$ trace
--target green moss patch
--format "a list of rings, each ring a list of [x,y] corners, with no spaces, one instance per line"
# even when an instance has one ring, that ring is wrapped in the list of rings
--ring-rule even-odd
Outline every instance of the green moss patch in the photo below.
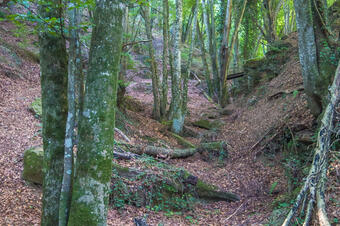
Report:
[[[42,169],[43,165],[43,149],[40,145],[40,147],[34,147],[25,151],[24,156],[24,162],[23,179],[27,180],[27,181],[35,183],[42,184],[43,178]]]
[[[41,118],[42,114],[42,105],[41,98],[36,98],[31,104],[29,108],[29,110],[33,113],[35,117],[40,118]]]

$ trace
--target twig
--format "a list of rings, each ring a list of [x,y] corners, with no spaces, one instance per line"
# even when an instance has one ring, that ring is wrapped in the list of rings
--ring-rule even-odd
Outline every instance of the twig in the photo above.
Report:
[[[123,44],[122,49],[123,49],[128,46],[131,45],[139,44],[140,43],[150,42],[153,40],[139,40],[141,41],[136,41],[128,43]]]
[[[226,220],[227,221],[237,213],[239,209],[243,206],[245,202],[243,202],[234,212],[233,214],[229,216]]]

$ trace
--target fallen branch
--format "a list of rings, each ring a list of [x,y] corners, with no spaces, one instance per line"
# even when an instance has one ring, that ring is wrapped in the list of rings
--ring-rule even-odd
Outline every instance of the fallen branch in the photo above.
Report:
[[[126,48],[127,46],[134,45],[141,43],[151,42],[153,40],[138,40],[140,41],[129,42],[131,43],[126,43],[122,45],[122,49]]]
[[[340,64],[339,62],[333,83],[329,90],[330,92],[330,101],[323,116],[322,121],[318,135],[313,161],[311,168],[305,182],[296,199],[294,204],[284,222],[282,226],[288,226],[299,210],[304,213],[304,205],[301,203],[308,202],[305,218],[304,225],[308,225],[314,212],[314,205],[316,202],[316,211],[319,222],[320,225],[327,226],[331,226],[327,216],[325,204],[325,184],[327,179],[326,176],[328,165],[328,158],[331,141],[331,136],[333,132],[335,115],[336,113],[336,108],[340,103]],[[309,201],[304,201],[305,198]]]
[[[123,144],[129,149],[128,151],[132,152],[139,155],[146,154],[151,156],[160,158],[165,159],[182,158],[186,158],[191,156],[198,152],[199,153],[201,154],[205,152],[210,153],[214,153],[217,155],[223,155],[225,158],[227,155],[227,145],[226,143],[222,141],[222,142],[201,143],[198,147],[194,148],[180,149],[176,148],[172,149],[160,147],[151,146],[147,146],[137,145],[135,146],[127,144]]]
[[[114,130],[122,136],[126,141],[130,143],[131,141],[120,129],[116,128]]]
[[[285,94],[286,95],[294,93],[296,91],[303,91],[304,89],[304,87],[298,87],[297,89],[291,90],[285,90],[277,92],[274,94],[268,97],[268,100],[270,100],[278,98],[280,96]]]

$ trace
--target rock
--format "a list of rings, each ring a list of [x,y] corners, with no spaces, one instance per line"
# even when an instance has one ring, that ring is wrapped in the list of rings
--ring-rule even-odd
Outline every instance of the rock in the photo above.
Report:
[[[231,107],[226,107],[222,109],[220,111],[219,109],[219,114],[227,116],[231,115],[235,112],[234,111]]]
[[[23,179],[27,180],[28,181],[39,184],[42,184],[43,178],[42,170],[43,162],[43,149],[40,145],[39,147],[34,147],[25,151],[24,156],[24,162]]]
[[[248,105],[248,106],[252,106],[256,104],[257,100],[256,96],[254,96],[247,101]]]
[[[204,119],[203,119],[193,122],[193,125],[197,127],[210,130],[215,129],[216,129],[220,128],[223,124],[223,122],[219,120],[212,121],[212,122],[208,120]]]
[[[219,115],[217,112],[208,112],[210,113],[206,113],[202,114],[203,119],[204,118],[212,119],[216,119],[220,116]]]

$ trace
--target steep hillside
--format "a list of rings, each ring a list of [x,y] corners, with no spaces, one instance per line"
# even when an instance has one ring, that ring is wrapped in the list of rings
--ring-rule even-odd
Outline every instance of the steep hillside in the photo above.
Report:
[[[213,103],[206,99],[197,79],[189,80],[189,113],[185,125],[192,134],[186,139],[196,145],[203,141],[226,141],[228,145],[228,159],[220,161],[211,161],[209,156],[195,155],[185,159],[162,159],[162,161],[184,169],[221,189],[231,191],[240,195],[241,200],[233,203],[221,202],[200,202],[186,212],[159,212],[151,208],[126,205],[120,208],[109,208],[108,225],[133,225],[133,218],[146,216],[149,225],[254,225],[267,224],[276,225],[290,204],[311,160],[316,125],[306,106],[306,98],[303,91],[300,67],[298,60],[296,34],[292,34],[285,42],[290,43],[289,51],[285,57],[285,63],[280,68],[278,75],[268,77],[261,72],[257,83],[247,94],[240,92],[226,109],[220,109]],[[36,55],[37,50],[35,36],[22,33],[19,28],[5,22],[0,22],[0,156],[0,224],[9,225],[39,225],[41,210],[41,186],[24,181],[21,177],[23,166],[23,154],[26,149],[42,144],[40,122],[30,111],[30,105],[40,94],[39,66]],[[171,148],[182,147],[181,143],[167,131],[167,122],[160,123],[151,119],[152,103],[151,79],[148,79],[136,63],[136,68],[129,71],[128,77],[130,82],[125,99],[125,109],[119,109],[117,126],[131,139],[130,144],[146,144]],[[338,201],[339,193],[337,181],[338,163],[332,161],[329,173],[331,177],[327,195],[329,215],[331,220],[340,215]],[[194,125],[199,119],[217,123],[211,131]],[[137,165],[135,160],[118,160],[113,161],[125,166]],[[115,136],[117,141],[125,141],[118,132]]]

